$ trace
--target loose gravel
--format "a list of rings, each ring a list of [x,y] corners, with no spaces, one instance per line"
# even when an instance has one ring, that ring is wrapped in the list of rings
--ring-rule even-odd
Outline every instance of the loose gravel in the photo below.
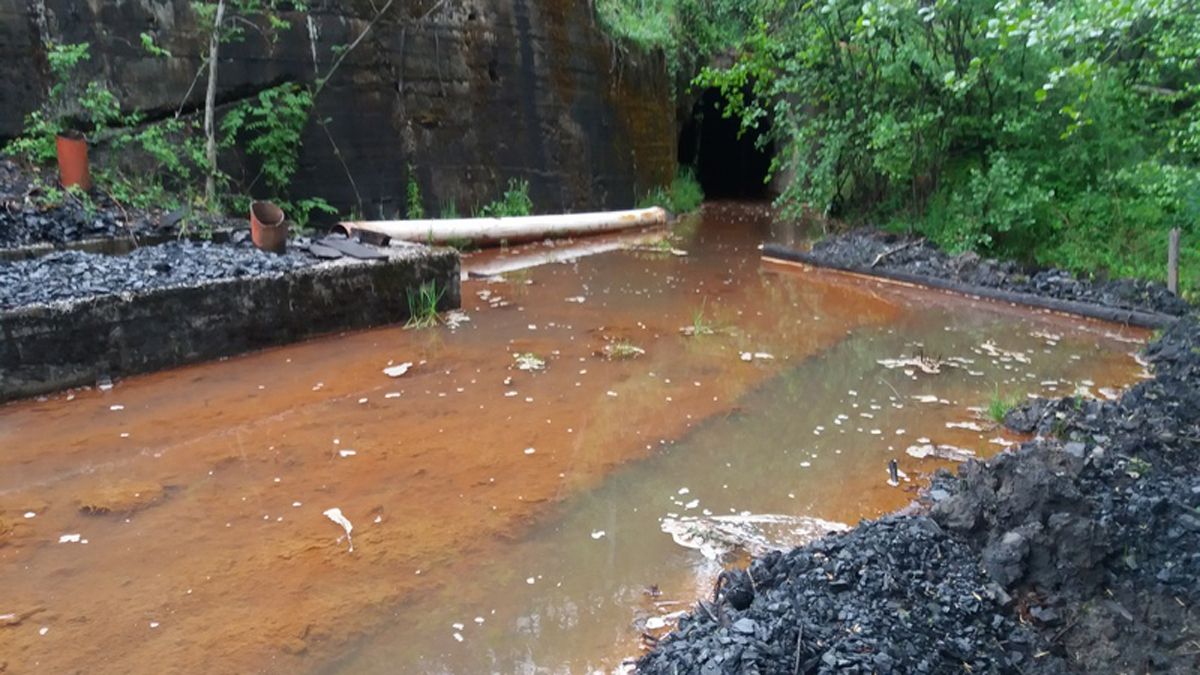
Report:
[[[217,244],[182,241],[138,249],[125,256],[112,256],[71,251],[56,252],[36,259],[0,263],[0,309],[89,297],[185,286],[216,280],[274,275],[316,264],[318,260],[304,252],[292,252],[281,256],[265,253],[246,245]]]

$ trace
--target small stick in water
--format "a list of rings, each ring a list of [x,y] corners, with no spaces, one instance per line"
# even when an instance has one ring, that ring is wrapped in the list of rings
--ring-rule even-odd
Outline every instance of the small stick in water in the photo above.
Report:
[[[898,487],[899,485],[898,463],[896,459],[890,459],[888,466],[889,477],[888,484],[893,487]]]

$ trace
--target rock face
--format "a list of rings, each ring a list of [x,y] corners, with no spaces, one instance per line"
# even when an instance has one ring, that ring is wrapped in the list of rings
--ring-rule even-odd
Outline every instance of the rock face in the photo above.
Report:
[[[435,214],[452,201],[461,214],[498,196],[509,178],[527,178],[536,208],[546,210],[631,206],[637,195],[670,179],[675,160],[673,108],[662,54],[639,54],[613,45],[600,31],[589,3],[554,0],[427,0],[396,3],[340,67],[319,97],[314,115],[330,120],[329,129],[346,168],[319,124],[307,125],[293,196],[322,196],[341,209],[360,209],[367,218],[401,214],[411,165],[428,211]],[[5,82],[0,103],[0,140],[20,134],[24,116],[40,104],[48,88],[46,42],[91,43],[92,61],[83,69],[89,77],[106,81],[128,108],[144,111],[151,119],[202,107],[204,82],[192,87],[206,49],[207,34],[186,0],[0,0],[0,74]],[[249,29],[243,41],[222,47],[218,100],[226,106],[284,82],[311,83],[337,59],[341,48],[359,36],[375,13],[369,0],[313,0],[308,15],[284,12],[292,27],[273,37]],[[171,53],[169,57],[151,55],[141,47],[142,32]]]

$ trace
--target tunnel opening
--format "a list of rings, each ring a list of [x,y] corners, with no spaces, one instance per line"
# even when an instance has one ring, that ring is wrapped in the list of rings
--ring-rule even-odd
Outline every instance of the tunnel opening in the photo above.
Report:
[[[761,120],[758,129],[742,131],[739,119],[726,117],[724,113],[724,98],[718,89],[711,88],[702,92],[692,109],[690,118],[685,121],[680,132],[678,158],[680,165],[693,167],[707,199],[738,199],[747,200],[766,199],[771,195],[767,179],[773,154],[773,148],[769,142],[759,147],[760,138],[769,131],[769,122]]]

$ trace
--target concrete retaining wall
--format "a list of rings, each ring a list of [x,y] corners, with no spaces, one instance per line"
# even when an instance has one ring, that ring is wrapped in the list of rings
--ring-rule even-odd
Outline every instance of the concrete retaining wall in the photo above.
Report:
[[[408,318],[407,292],[431,281],[447,291],[440,302],[443,310],[460,306],[459,257],[454,250],[438,249],[422,254],[398,253],[386,261],[336,260],[286,275],[230,280],[132,295],[106,296],[0,312],[0,402],[54,392],[68,387],[94,384],[99,377],[133,375],[293,342],[327,333],[402,322]]]

